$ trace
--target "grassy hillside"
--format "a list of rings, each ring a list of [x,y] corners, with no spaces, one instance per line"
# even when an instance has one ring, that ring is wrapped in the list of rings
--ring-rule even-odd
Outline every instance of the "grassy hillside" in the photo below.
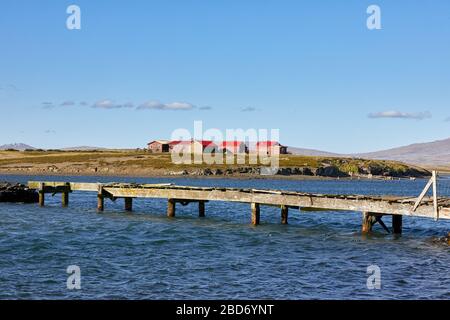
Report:
[[[153,154],[143,151],[118,150],[114,151],[0,151],[0,172],[80,174],[98,173],[105,174],[133,174],[152,175],[185,174],[205,175],[214,174],[255,174],[254,169],[258,168],[261,164],[249,164],[247,155],[246,163],[229,165],[223,164],[176,164],[172,162],[170,154]],[[286,155],[281,155],[279,164],[280,168],[286,168],[278,174],[293,175],[300,175],[337,176],[344,177],[350,174],[359,175],[373,174],[379,176],[392,176],[396,177],[411,176],[424,176],[429,174],[427,170],[393,161],[371,160],[345,158]]]

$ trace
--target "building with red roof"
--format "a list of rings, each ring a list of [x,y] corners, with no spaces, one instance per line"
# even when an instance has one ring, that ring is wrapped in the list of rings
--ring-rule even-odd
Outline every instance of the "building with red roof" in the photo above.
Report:
[[[148,150],[153,153],[167,153],[171,152],[186,153],[213,153],[218,151],[218,146],[213,141],[207,140],[192,140],[155,140],[148,143]]]
[[[217,144],[210,140],[196,140],[192,139],[190,140],[154,140],[147,144],[149,151],[153,153],[167,153],[171,152],[186,153],[210,153],[221,152],[231,154],[236,154],[249,153],[249,147],[244,141],[223,141]],[[260,141],[255,143],[251,144],[251,151],[263,155],[287,154],[287,147],[282,145],[277,141]]]

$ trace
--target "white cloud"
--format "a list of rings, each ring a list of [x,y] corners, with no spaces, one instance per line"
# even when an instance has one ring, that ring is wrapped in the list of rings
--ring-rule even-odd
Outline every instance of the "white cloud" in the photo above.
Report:
[[[396,111],[384,111],[383,112],[369,113],[368,117],[373,119],[382,118],[388,118],[407,119],[424,120],[432,117],[432,115],[429,111],[413,113]]]
[[[191,110],[195,108],[195,106],[189,103],[182,102],[162,103],[158,101],[147,101],[139,106],[137,109],[142,110],[176,110],[174,111],[183,110]]]
[[[103,99],[105,100],[100,100],[93,104],[92,106],[93,108],[110,109],[130,108],[132,108],[134,107],[132,103],[130,103],[118,104],[113,101],[109,99]]]
[[[245,107],[240,109],[242,110],[240,111],[245,112],[252,112],[257,110],[256,108],[252,107]]]
[[[198,110],[212,110],[212,107],[210,106],[203,106],[198,108],[200,109]]]
[[[145,102],[137,107],[135,109],[144,110],[172,110],[176,111],[183,110],[191,110],[197,107],[189,103],[183,102],[162,103],[156,100],[154,101],[149,101]],[[107,109],[135,108],[134,104],[130,102],[126,103],[117,103],[111,99],[103,99],[98,101],[91,105],[92,108]],[[57,106],[73,106],[77,104],[75,101],[70,100],[66,100],[59,104],[55,104],[52,102],[43,102],[42,105],[45,108],[53,108]],[[213,109],[209,106],[205,106],[198,109],[203,110],[208,110]],[[82,101],[78,103],[81,106],[85,106],[90,105],[86,102]]]

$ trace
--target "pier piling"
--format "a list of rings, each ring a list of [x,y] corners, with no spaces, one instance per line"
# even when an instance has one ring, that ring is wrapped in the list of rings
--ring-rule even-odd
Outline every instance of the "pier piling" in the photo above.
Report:
[[[259,225],[260,223],[260,204],[258,203],[251,203],[252,222],[253,225]]]
[[[175,217],[176,203],[175,199],[168,199],[167,214],[168,217]]]
[[[69,200],[70,184],[68,183],[67,182],[62,193],[62,205],[63,207],[67,207],[69,203]]]
[[[63,207],[67,207],[69,203],[69,193],[67,192],[63,192],[62,195],[62,205]]]
[[[281,207],[281,224],[288,224],[288,210],[289,210],[287,206],[283,205]]]
[[[198,204],[199,213],[199,217],[205,217],[205,202],[203,201],[199,201]]]
[[[375,215],[369,212],[363,212],[362,233],[365,234],[370,233],[375,222]]]
[[[103,186],[100,185],[98,188],[97,197],[97,211],[101,212],[104,211],[104,197]]]
[[[402,232],[402,216],[400,215],[392,215],[392,229],[394,234],[401,234]]]
[[[133,198],[129,197],[125,197],[124,199],[125,211],[132,211],[132,206]]]
[[[43,207],[45,204],[45,192],[44,187],[45,189],[45,184],[43,183],[39,183],[39,187],[38,191],[39,197],[39,206]]]

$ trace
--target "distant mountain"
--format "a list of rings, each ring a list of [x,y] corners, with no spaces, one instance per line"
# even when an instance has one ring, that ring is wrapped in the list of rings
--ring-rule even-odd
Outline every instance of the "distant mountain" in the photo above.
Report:
[[[98,147],[90,146],[75,146],[77,147],[72,147],[62,148],[58,150],[69,151],[84,151],[101,150],[107,150],[107,148]]]
[[[336,157],[341,156],[341,155],[334,153],[323,151],[312,149],[301,148],[293,147],[288,147],[288,152],[289,152],[295,155],[314,156]]]
[[[425,143],[418,143],[391,149],[367,153],[351,154],[339,154],[311,149],[288,147],[288,151],[295,155],[316,156],[343,157],[354,157],[379,160],[391,160],[420,165],[442,167],[450,167],[450,138],[448,139]]]
[[[448,139],[425,143],[417,143],[402,147],[375,152],[358,154],[352,155],[358,157],[383,160],[393,160],[416,164],[440,166],[450,166],[450,138]]]
[[[35,150],[36,148],[26,144],[22,143],[10,143],[12,144],[8,144],[0,145],[0,150],[14,149],[15,150],[23,151],[27,149]]]

